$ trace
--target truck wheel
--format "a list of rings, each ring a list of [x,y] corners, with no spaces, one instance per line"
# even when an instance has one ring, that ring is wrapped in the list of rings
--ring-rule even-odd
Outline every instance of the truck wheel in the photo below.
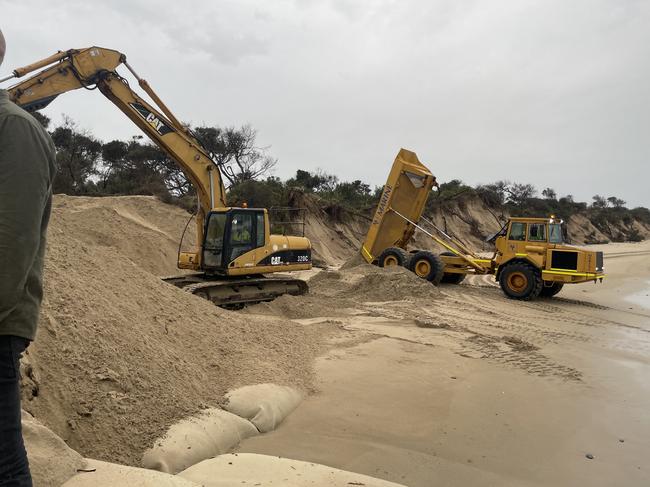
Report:
[[[408,267],[410,256],[411,255],[401,248],[395,247],[391,247],[384,250],[380,255],[378,259],[378,266],[381,267],[399,266]]]
[[[507,264],[500,274],[500,285],[503,291],[509,298],[521,300],[530,300],[539,296],[543,286],[543,282],[537,269],[529,264],[521,262],[514,262],[516,263]]]
[[[445,272],[442,277],[440,282],[443,283],[456,284],[460,284],[465,278],[466,274],[452,273],[447,273]],[[451,252],[444,252],[439,255],[444,256],[456,256]]]
[[[444,262],[435,254],[429,251],[419,251],[411,256],[409,269],[419,277],[427,280],[431,282],[436,286],[440,283],[443,276],[444,268]]]
[[[547,286],[545,282],[540,292],[540,296],[545,297],[552,297],[559,293],[562,290],[564,283],[560,282],[552,282],[550,286]]]

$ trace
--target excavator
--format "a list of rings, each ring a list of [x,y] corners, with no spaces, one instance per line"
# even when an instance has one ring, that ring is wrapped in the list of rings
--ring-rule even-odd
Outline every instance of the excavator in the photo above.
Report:
[[[42,60],[14,70],[10,76],[0,79],[0,83],[35,73],[7,89],[10,99],[29,113],[45,108],[59,95],[77,89],[97,90],[115,105],[177,164],[196,190],[198,200],[196,222],[198,248],[190,252],[182,251],[179,244],[178,268],[195,272],[168,278],[164,280],[225,308],[238,309],[248,304],[271,300],[283,294],[301,295],[308,291],[307,283],[299,279],[278,276],[268,277],[264,274],[305,270],[312,268],[311,243],[306,237],[275,235],[270,234],[271,226],[267,209],[228,206],[220,168],[189,127],[183,125],[157,95],[146,80],[141,78],[129,64],[125,55],[115,50],[98,47],[90,47],[59,52]],[[117,69],[123,65],[135,78],[154,104],[149,103],[133,91],[127,79],[118,74]]]

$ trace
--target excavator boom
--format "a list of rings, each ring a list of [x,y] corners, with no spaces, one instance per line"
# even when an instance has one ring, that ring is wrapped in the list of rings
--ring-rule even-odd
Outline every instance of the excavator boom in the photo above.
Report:
[[[21,77],[46,66],[47,68],[8,89],[12,101],[29,111],[39,110],[47,106],[59,95],[76,89],[96,87],[154,142],[167,152],[180,167],[196,189],[199,205],[197,220],[198,241],[203,242],[203,225],[206,215],[211,209],[226,207],[225,192],[218,167],[196,139],[189,134],[173,116],[166,117],[132,90],[126,80],[117,73],[116,68],[123,64],[130,68],[126,63],[126,56],[118,51],[96,47],[79,50],[71,50],[54,55],[25,67],[14,70],[14,77]],[[138,78],[141,85],[145,84],[153,94],[147,82]],[[171,114],[165,105],[164,110]]]

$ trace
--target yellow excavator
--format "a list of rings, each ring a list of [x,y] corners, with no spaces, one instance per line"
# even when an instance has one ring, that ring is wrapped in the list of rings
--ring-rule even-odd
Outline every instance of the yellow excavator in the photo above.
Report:
[[[147,81],[141,78],[127,62],[125,55],[117,51],[98,47],[90,48],[60,52],[30,65],[14,70],[11,76],[0,79],[0,83],[36,72],[28,78],[8,88],[10,99],[25,110],[32,112],[46,107],[60,94],[80,88],[97,89],[116,106],[156,144],[164,150],[178,165],[196,190],[198,202],[196,225],[198,248],[190,253],[179,250],[178,267],[199,272],[164,279],[168,282],[209,300],[220,306],[238,309],[246,304],[272,300],[282,294],[300,295],[308,291],[305,281],[288,277],[265,277],[264,274],[311,269],[311,243],[307,238],[271,234],[269,216],[267,209],[228,207],[219,166],[189,128],[181,123],[155,93]],[[135,93],[127,81],[115,70],[122,65],[129,70],[155,105],[150,104]]]

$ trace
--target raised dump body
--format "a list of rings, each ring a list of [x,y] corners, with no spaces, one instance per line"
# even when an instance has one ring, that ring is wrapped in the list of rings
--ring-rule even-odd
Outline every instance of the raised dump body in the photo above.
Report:
[[[405,248],[416,228],[411,222],[417,223],[420,219],[430,192],[433,186],[437,184],[434,176],[419,160],[415,153],[401,148],[394,162],[386,183],[379,203],[362,248],[361,252],[366,261],[373,263],[385,249],[392,247]]]

